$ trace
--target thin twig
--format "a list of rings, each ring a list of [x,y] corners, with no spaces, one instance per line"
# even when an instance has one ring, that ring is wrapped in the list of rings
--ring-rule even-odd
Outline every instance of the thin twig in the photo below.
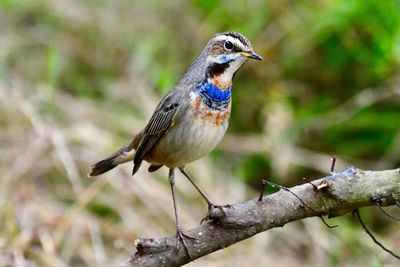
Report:
[[[375,203],[378,208],[388,217],[396,221],[400,221],[400,218],[397,218],[393,216],[383,209],[383,207],[379,204],[381,203]]]
[[[334,228],[338,227],[338,225],[334,225],[332,226],[327,223],[324,219],[321,214],[320,214],[308,205],[298,196],[293,192],[287,188],[283,186],[277,184],[271,183],[273,182],[266,181],[270,186],[284,190],[290,193],[296,197],[303,205],[318,215],[318,216],[327,227],[331,229]]]
[[[381,204],[382,204],[381,198],[380,198],[376,196],[375,196],[371,198],[373,199],[372,200],[381,211],[382,212],[387,216],[392,219],[398,221],[400,221],[400,219],[395,217],[391,215],[386,211],[383,208]]]
[[[396,258],[400,260],[400,256],[396,255],[395,253],[388,249],[375,238],[375,237],[369,230],[366,226],[361,218],[360,214],[358,209],[354,209],[356,210],[353,210],[353,216],[356,215],[361,225],[365,231],[377,245],[381,247],[382,249],[390,254]]]
[[[303,180],[304,181],[312,186],[314,191],[317,192],[318,191],[318,187],[307,179],[307,178],[304,177],[302,178]]]
[[[262,186],[260,194],[258,200],[258,202],[262,202],[262,201],[264,194],[265,189],[267,182],[266,180],[262,180],[261,183],[262,181]]]
[[[332,161],[331,166],[330,173],[332,176],[335,172],[336,157],[337,156],[334,156],[336,155],[332,156]]]

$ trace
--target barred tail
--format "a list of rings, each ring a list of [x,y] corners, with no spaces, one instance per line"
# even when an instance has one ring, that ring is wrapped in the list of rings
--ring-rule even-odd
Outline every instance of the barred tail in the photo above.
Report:
[[[96,176],[100,175],[114,168],[120,164],[127,162],[132,160],[135,152],[135,149],[134,149],[128,145],[126,145],[113,154],[107,158],[100,161],[96,163],[91,167],[91,171],[88,175],[89,177]]]

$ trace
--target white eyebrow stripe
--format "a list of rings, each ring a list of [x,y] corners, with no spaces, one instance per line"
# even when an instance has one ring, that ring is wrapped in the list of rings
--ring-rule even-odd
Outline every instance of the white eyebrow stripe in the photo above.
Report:
[[[240,49],[246,51],[250,49],[248,48],[247,48],[245,44],[243,44],[240,40],[235,38],[234,41],[235,45],[240,48]]]
[[[234,38],[230,36],[225,35],[221,35],[214,38],[215,41],[224,41],[228,40],[232,42],[235,42]]]
[[[246,51],[250,49],[237,38],[235,38],[231,36],[223,35],[221,35],[214,38],[215,41],[225,41],[229,40],[230,41],[242,50]]]

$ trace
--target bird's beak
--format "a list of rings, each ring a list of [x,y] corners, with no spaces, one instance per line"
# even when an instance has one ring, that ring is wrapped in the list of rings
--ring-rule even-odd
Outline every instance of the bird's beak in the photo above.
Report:
[[[244,51],[239,53],[241,54],[241,55],[245,57],[257,60],[263,60],[263,58],[259,55],[253,51],[249,51],[245,52]]]

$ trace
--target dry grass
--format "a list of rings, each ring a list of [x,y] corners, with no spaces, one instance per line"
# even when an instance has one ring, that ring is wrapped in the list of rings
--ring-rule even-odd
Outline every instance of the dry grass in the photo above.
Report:
[[[168,40],[169,24],[162,25],[166,15],[158,11],[162,8],[150,4],[143,6],[126,1],[116,3],[109,1],[22,1],[13,8],[0,10],[0,23],[4,26],[0,36],[0,204],[0,266],[117,266],[133,252],[135,238],[173,234],[175,229],[171,197],[165,168],[151,176],[142,168],[134,178],[130,176],[130,163],[94,180],[86,177],[89,166],[126,142],[143,127],[160,97],[150,76],[157,74],[157,70],[149,74],[145,70],[157,48],[157,42]],[[342,226],[334,230],[327,230],[317,218],[304,221],[262,234],[190,264],[194,266],[345,266],[396,266],[394,260],[373,245],[358,227],[342,219],[334,219]],[[277,100],[266,112],[265,127],[271,130],[251,137],[229,135],[221,147],[222,151],[239,155],[253,152],[269,154],[276,174],[283,176],[293,172],[293,162],[298,165],[321,171],[329,164],[329,156],[301,148],[278,137],[292,124],[293,116],[285,107],[285,103]],[[190,165],[190,170],[216,203],[227,203],[256,197],[257,193],[247,187],[228,169],[207,158]],[[180,214],[183,226],[187,228],[197,225],[207,210],[200,197],[182,176],[178,176],[177,181]],[[183,15],[189,21],[178,35],[191,36],[177,48],[206,40],[210,30],[194,13]],[[85,73],[93,76],[94,83],[89,85],[81,84],[78,75],[71,69],[78,63],[91,66],[101,74]],[[384,241],[391,245],[398,243],[399,237],[395,224],[388,224]],[[186,7],[179,1],[161,6],[173,14]],[[106,92],[99,91],[80,93],[79,89],[92,88],[100,81],[105,83]],[[191,51],[187,51],[174,58],[178,71],[182,72],[185,67],[182,61]],[[158,68],[162,70],[173,56],[166,52]],[[381,166],[389,166],[394,153],[389,151]],[[154,44],[149,55],[143,52],[142,44]],[[164,32],[156,39],[150,39],[158,33],[146,34],[149,29]],[[108,54],[121,53],[119,60],[109,61]],[[137,41],[138,33],[143,33],[143,40]],[[109,64],[108,69],[101,69],[100,64]],[[192,29],[200,29],[194,34]]]

